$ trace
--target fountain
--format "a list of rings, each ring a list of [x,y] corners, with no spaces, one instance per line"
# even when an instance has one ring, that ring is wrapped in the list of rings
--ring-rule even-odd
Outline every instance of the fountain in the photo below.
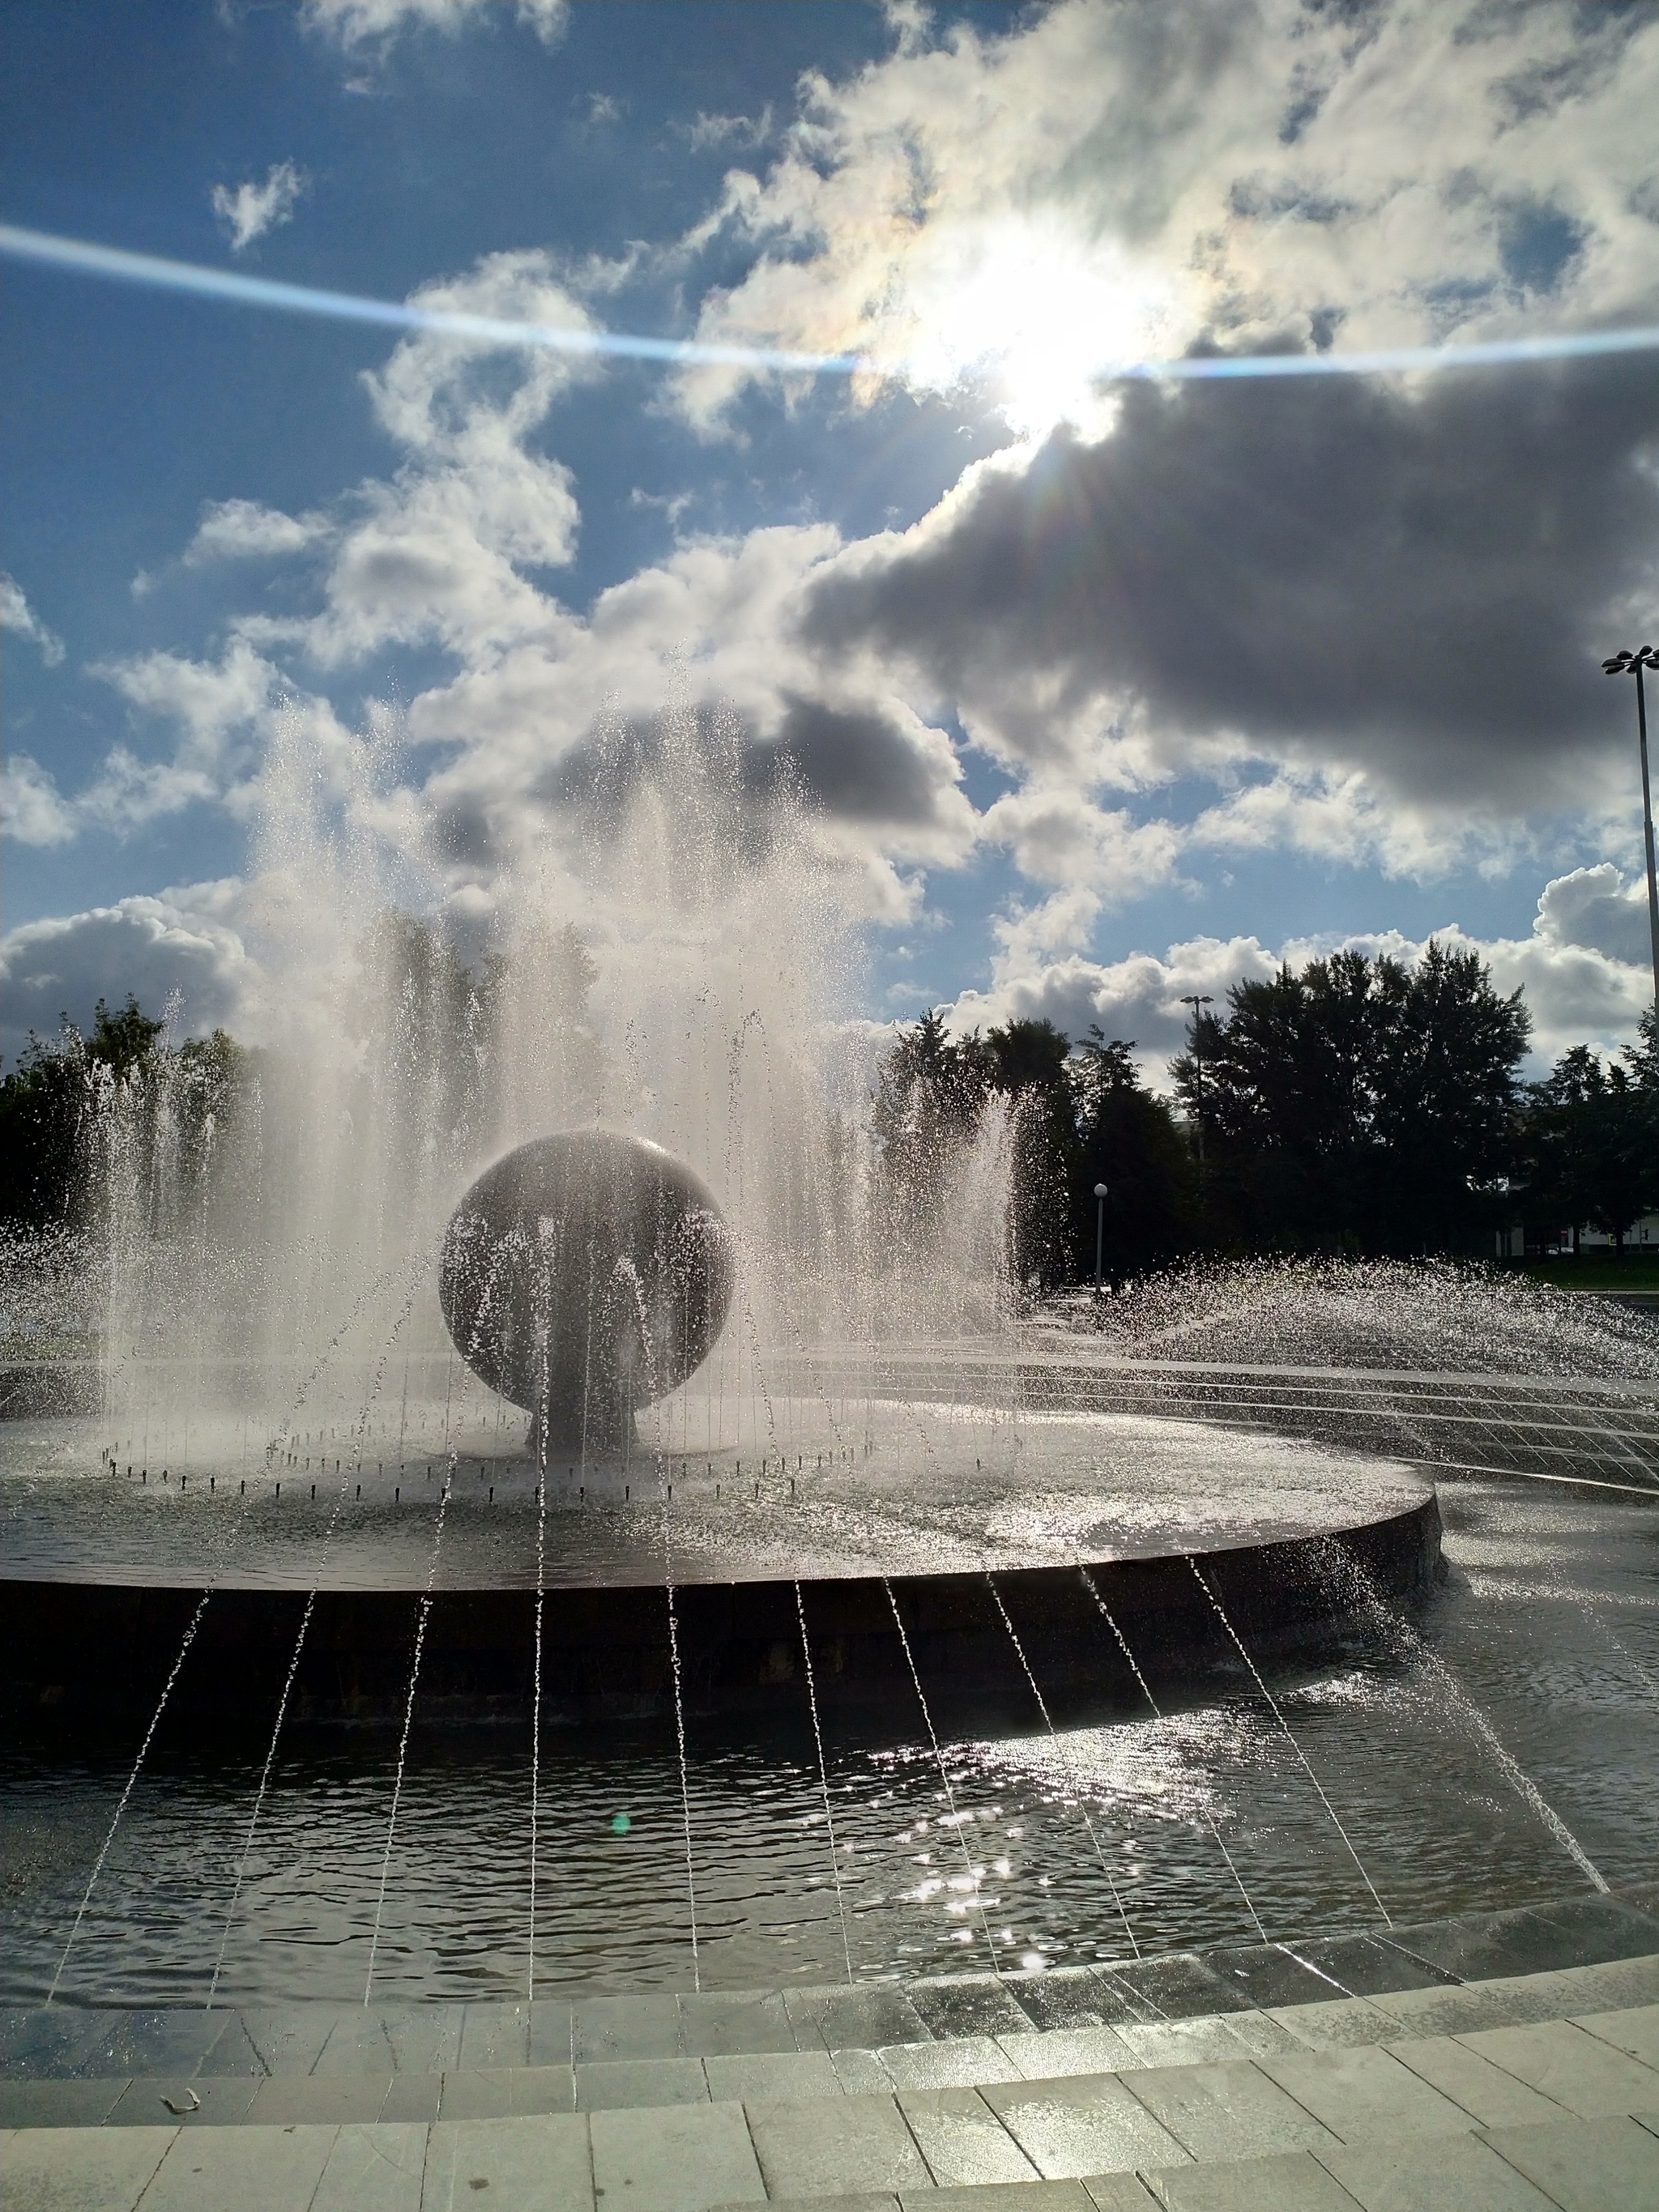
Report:
[[[1008,1124],[994,1109],[940,1185],[901,1205],[861,1133],[862,1045],[843,997],[860,890],[785,780],[761,790],[740,731],[688,714],[595,743],[584,842],[503,855],[491,909],[437,853],[423,884],[379,843],[385,764],[369,747],[343,789],[297,726],[269,770],[258,878],[267,987],[258,1066],[206,1127],[161,1077],[93,1100],[91,1164],[103,1196],[82,1251],[80,1376],[9,1427],[0,1488],[6,1682],[27,1767],[15,1802],[75,1807],[66,1875],[11,1945],[13,1996],[130,1995],[198,1972],[204,1996],[437,1994],[465,1968],[502,1992],[890,1974],[949,1959],[1044,1964],[1401,1917],[1455,1887],[1442,1853],[1418,1853],[1408,1799],[1365,1784],[1305,1686],[1360,1673],[1382,1712],[1419,1658],[1376,1624],[1442,1601],[1441,1508],[1416,1399],[1377,1437],[1310,1388],[1239,1364],[1239,1297],[1124,1300],[1104,1333],[1026,1307],[1007,1273]],[[141,1884],[146,1860],[203,1850],[214,1908],[175,1922]],[[1460,1723],[1482,1809],[1509,1749]],[[477,936],[466,967],[441,933],[387,917],[421,901]],[[825,1910],[780,1917],[766,1901],[821,1893]],[[494,1932],[469,1931],[459,1862]],[[98,1784],[64,1779],[91,1744]],[[1528,1804],[1546,1853],[1573,1855]]]

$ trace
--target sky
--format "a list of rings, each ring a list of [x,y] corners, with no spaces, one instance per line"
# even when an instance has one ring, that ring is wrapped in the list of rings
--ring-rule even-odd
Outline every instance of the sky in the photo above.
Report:
[[[851,1011],[879,1024],[942,1006],[959,1030],[1029,1015],[1131,1040],[1155,1082],[1183,1034],[1184,1000],[1346,944],[1412,956],[1431,936],[1474,946],[1534,1012],[1535,1068],[1577,1042],[1615,1048],[1651,998],[1632,684],[1600,674],[1604,655],[1659,638],[1659,351],[1370,374],[1123,379],[1124,362],[1458,346],[1659,325],[1659,9],[1600,0],[1061,0],[1036,7],[657,0],[10,0],[0,33],[0,222],[25,229],[343,295],[570,330],[694,341],[730,358],[641,361],[287,313],[0,256],[0,700],[4,719],[0,1050],[127,995],[244,1035],[258,1000],[254,840],[286,735],[303,727],[318,759],[381,761],[375,832],[417,856],[434,914],[477,944],[502,883],[544,841],[580,836],[596,745],[673,713],[738,735],[756,787],[787,758],[867,947]],[[857,373],[780,371],[761,355],[856,356]]]

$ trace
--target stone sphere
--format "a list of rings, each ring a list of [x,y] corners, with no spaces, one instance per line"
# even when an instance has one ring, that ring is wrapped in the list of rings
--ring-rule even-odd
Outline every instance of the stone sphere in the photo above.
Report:
[[[614,1453],[629,1443],[635,1410],[666,1395],[695,1371],[720,1337],[736,1279],[734,1243],[711,1193],[690,1168],[653,1142],[599,1129],[556,1133],[519,1146],[478,1176],[455,1208],[443,1239],[438,1295],[456,1349],[486,1384],[532,1413],[531,1446],[539,1457]]]

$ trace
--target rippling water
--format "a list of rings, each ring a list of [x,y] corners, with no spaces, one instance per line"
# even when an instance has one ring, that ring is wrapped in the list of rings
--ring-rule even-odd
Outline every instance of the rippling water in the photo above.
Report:
[[[811,1731],[693,1721],[688,1729],[691,1855],[702,1986],[780,1985],[884,1974],[1103,1958],[1196,1943],[1275,1937],[1374,1925],[1377,1914],[1353,1857],[1263,1699],[1239,1690],[1179,1712],[1048,1732],[950,1735],[942,1778],[917,1708],[880,1751],[830,1736],[826,1750],[834,1860]],[[1611,1883],[1659,1876],[1659,1519],[1650,1504],[1514,1484],[1443,1486],[1451,1577],[1420,1626],[1474,1705],[1464,1710],[1420,1653],[1380,1631],[1319,1669],[1268,1677],[1291,1727],[1391,1917],[1401,1923],[1562,1894],[1585,1877],[1495,1760],[1473,1716],[1477,1708]],[[526,1729],[422,1729],[417,1712],[396,1831],[386,1858],[396,1735],[339,1730],[285,1737],[227,1942],[221,1996],[233,2002],[362,1998],[384,1860],[386,1886],[374,1988],[382,1999],[522,1995],[529,1976],[530,1761]],[[578,1729],[544,1738],[535,1974],[538,1991],[691,1987],[691,1911],[677,1751],[669,1725]],[[88,2002],[199,2002],[219,1953],[270,1720],[261,1711],[240,1741],[157,1740],[71,1952],[59,1994]],[[14,1747],[0,1769],[0,1999],[38,2002],[49,1983],[132,1758],[124,1743],[74,1765]],[[1226,1843],[1249,1900],[1229,1872],[1211,1824]],[[945,1711],[948,1684],[923,1685]]]

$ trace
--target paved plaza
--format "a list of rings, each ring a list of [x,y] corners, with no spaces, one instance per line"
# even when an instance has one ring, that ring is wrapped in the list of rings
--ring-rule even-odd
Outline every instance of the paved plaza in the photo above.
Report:
[[[1230,2207],[1364,2212],[1622,2212],[1659,2204],[1659,1924],[1650,1898],[1589,1899],[1369,1936],[1175,1956],[1031,1977],[969,1977],[814,1990],[366,2008],[316,2005],[207,2011],[15,2010],[0,2022],[0,2205],[13,2212],[712,2212],[720,2206],[808,2203],[825,2212],[1219,2212]]]

